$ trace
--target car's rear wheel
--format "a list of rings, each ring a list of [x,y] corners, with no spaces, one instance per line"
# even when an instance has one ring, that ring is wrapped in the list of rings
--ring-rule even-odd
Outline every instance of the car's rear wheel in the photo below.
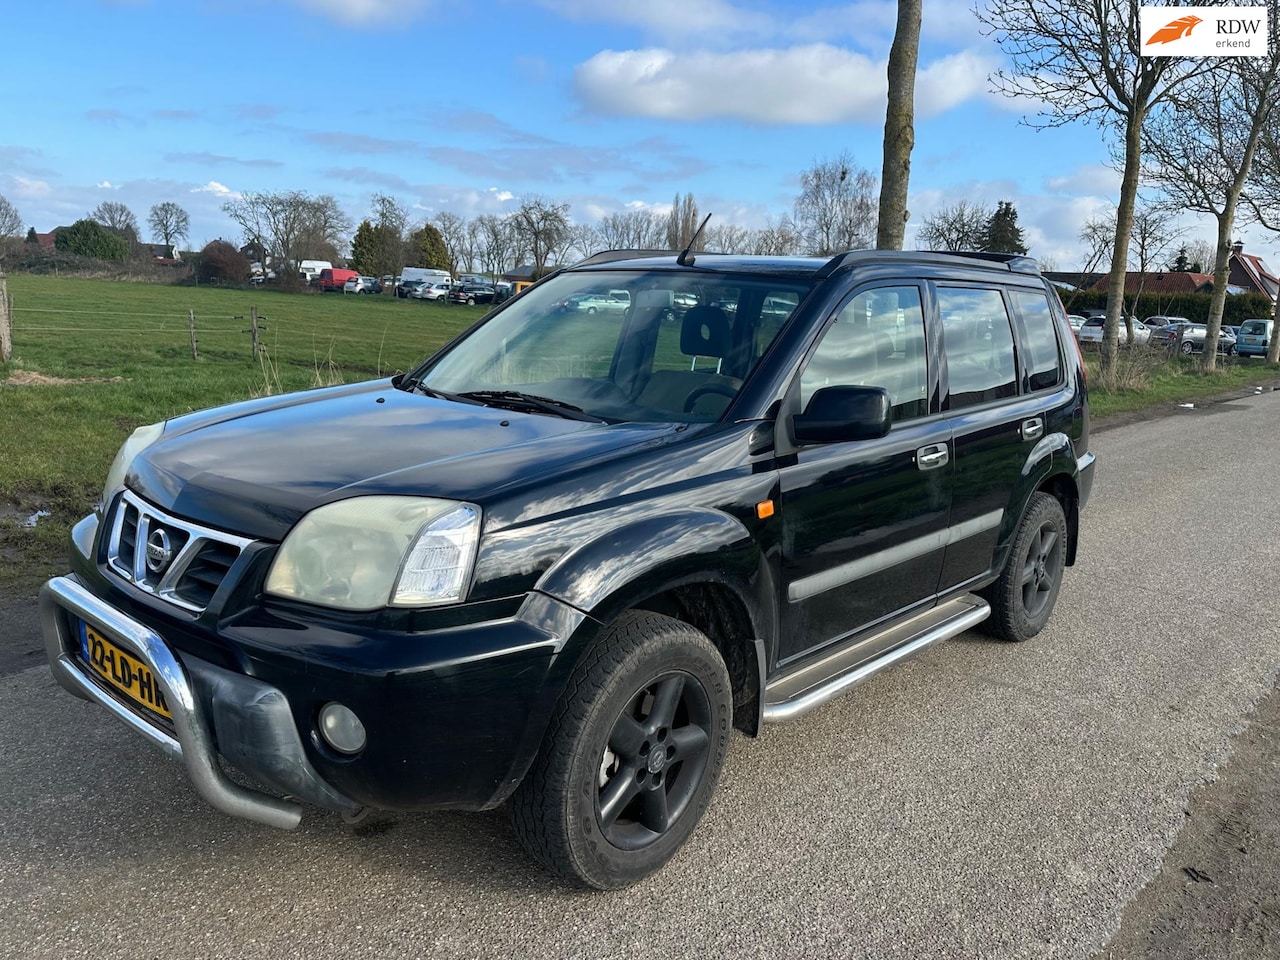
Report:
[[[1184,340],[1180,347],[1181,353],[1185,355],[1189,355],[1193,353],[1194,349],[1194,343],[1189,340]]]
[[[1062,504],[1051,494],[1037,492],[1032,496],[999,579],[982,593],[993,609],[990,618],[984,622],[983,629],[995,636],[1014,642],[1024,641],[1040,633],[1050,618],[1060,589],[1065,566],[1068,530]]]
[[[605,632],[575,670],[548,729],[539,755],[509,803],[512,820],[523,846],[541,865],[571,881],[601,890],[632,884],[663,866],[688,839],[708,805],[727,753],[732,723],[732,694],[729,676],[719,653],[704,635],[684,623],[650,612],[634,611],[622,615]]]

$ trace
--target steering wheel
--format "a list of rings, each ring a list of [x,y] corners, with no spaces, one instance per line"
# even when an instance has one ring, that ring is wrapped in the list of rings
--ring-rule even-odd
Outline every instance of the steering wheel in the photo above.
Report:
[[[709,383],[698,386],[688,394],[683,406],[683,411],[687,413],[691,412],[698,399],[707,394],[712,393],[720,394],[731,400],[736,396],[737,390],[728,384],[718,383]]]

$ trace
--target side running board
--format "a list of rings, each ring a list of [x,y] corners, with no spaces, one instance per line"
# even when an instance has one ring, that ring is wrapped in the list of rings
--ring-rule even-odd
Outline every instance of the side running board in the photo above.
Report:
[[[966,594],[926,611],[883,632],[770,682],[765,689],[764,721],[771,723],[794,719],[868,679],[882,670],[917,654],[936,643],[958,635],[986,619],[992,613],[986,601],[974,595]],[[886,651],[868,659],[867,648]]]

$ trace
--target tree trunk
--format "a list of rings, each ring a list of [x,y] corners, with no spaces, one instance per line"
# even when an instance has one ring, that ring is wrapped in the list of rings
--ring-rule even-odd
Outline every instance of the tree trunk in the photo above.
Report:
[[[1217,365],[1217,346],[1226,299],[1229,273],[1228,267],[1231,248],[1231,233],[1233,226],[1234,203],[1228,202],[1227,206],[1230,212],[1225,211],[1217,216],[1217,249],[1215,258],[1213,286],[1206,325],[1205,341],[1201,363],[1205,372],[1213,372]]]
[[[1135,106],[1131,109],[1126,121],[1124,166],[1116,220],[1116,231],[1107,291],[1108,295],[1100,359],[1100,379],[1103,387],[1112,388],[1115,382],[1115,366],[1117,358],[1119,325],[1124,306],[1124,292],[1130,236],[1132,232],[1139,181],[1141,158],[1141,135],[1146,111]]]
[[[1274,304],[1268,341],[1268,346],[1265,359],[1268,364],[1274,365],[1280,362],[1280,295],[1278,295]]]
[[[909,216],[907,205],[911,154],[914,144],[914,89],[922,14],[922,0],[898,0],[897,24],[888,62],[888,97],[883,148],[883,159],[877,230],[877,249],[902,250],[906,223]]]

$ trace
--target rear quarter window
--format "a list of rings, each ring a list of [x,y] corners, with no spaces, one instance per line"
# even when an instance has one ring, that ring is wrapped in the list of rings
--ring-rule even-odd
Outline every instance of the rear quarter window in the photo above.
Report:
[[[1063,369],[1062,355],[1053,314],[1047,296],[1042,293],[1014,289],[1011,296],[1023,322],[1026,350],[1024,376],[1027,390],[1034,391],[1054,387],[1060,383]]]

